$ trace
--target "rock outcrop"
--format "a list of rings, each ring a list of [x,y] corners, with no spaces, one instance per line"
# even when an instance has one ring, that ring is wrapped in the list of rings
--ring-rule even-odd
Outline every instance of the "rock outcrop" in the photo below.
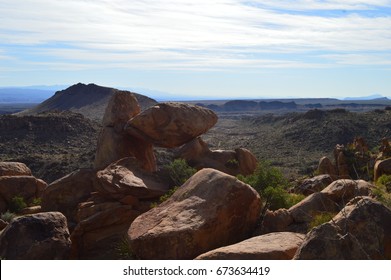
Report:
[[[37,260],[68,259],[70,250],[71,243],[68,230],[65,216],[58,212],[46,212],[14,218],[11,222],[0,234],[0,257],[11,260],[28,260],[26,259]]]
[[[32,176],[32,172],[31,171],[24,163],[16,162],[0,162],[0,176]]]
[[[391,174],[391,158],[388,158],[388,159],[376,161],[374,168],[374,181],[377,181],[380,176],[384,174],[389,175]]]
[[[196,259],[211,260],[282,260],[289,260],[293,258],[297,250],[303,241],[305,236],[304,234],[289,232],[277,232],[251,238],[236,244],[216,249],[198,256]]]
[[[157,146],[169,148],[178,147],[188,142],[207,131],[216,124],[217,120],[216,114],[210,110],[199,106],[179,103],[160,103],[152,107],[151,107],[128,121],[125,130],[130,136],[142,139]]]
[[[132,250],[136,256],[142,259],[192,259],[203,253],[219,247],[229,245],[245,239],[251,234],[255,227],[260,213],[261,201],[257,192],[248,185],[227,174],[211,169],[203,169],[195,174],[166,201],[160,205],[141,215],[134,221],[129,229],[128,234]]]
[[[333,178],[330,175],[326,174],[322,174],[324,175],[319,175],[312,178],[306,179],[303,181],[297,189],[298,192],[303,194],[305,195],[309,195],[315,192],[317,192],[321,191],[326,187],[333,182]]]

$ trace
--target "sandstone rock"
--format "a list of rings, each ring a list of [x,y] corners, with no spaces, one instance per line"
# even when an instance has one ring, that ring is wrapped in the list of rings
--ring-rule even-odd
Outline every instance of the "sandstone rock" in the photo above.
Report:
[[[24,163],[14,162],[0,162],[0,176],[32,176],[32,172],[31,171]]]
[[[267,210],[264,217],[263,218],[261,232],[263,234],[273,232],[280,232],[287,231],[289,225],[290,225],[294,222],[293,218],[288,210],[282,208],[275,211],[273,211]]]
[[[234,177],[212,169],[203,169],[193,176],[166,201],[160,205],[141,215],[134,221],[129,229],[128,234],[132,250],[141,259],[191,259],[203,253],[219,247],[235,243],[248,237],[255,228],[260,213],[261,201],[257,192],[248,185],[238,180]]]
[[[342,179],[346,179],[350,178],[349,173],[349,168],[345,154],[345,149],[344,145],[336,145],[335,149],[334,150],[334,154],[336,165],[337,172],[338,178]]]
[[[319,162],[318,166],[318,170],[317,168],[319,174],[327,174],[333,177],[333,178],[335,177],[337,173],[336,168],[328,157],[322,157]]]
[[[212,111],[208,109],[194,105],[178,103],[160,103],[146,110],[128,121],[125,129],[129,135],[139,138],[158,146],[169,148],[178,147],[188,142],[207,131],[217,123],[217,115]]]
[[[374,181],[377,181],[380,176],[384,174],[390,175],[391,173],[391,158],[388,158],[388,159],[376,161],[374,168]]]
[[[339,207],[337,203],[336,203],[325,194],[326,193],[318,192],[310,195],[301,201],[297,204],[293,206],[288,210],[290,214],[296,223],[303,223],[312,221],[313,217],[318,213],[323,212],[335,212],[339,211]]]
[[[141,212],[135,209],[130,205],[123,205],[119,202],[111,201],[100,203],[90,201],[80,204],[78,212],[78,217],[80,221],[72,233],[71,237],[72,243],[72,247],[71,258],[76,259],[93,259],[106,258],[102,252],[110,251],[125,235],[131,223]]]
[[[373,186],[369,183],[363,180],[340,179],[333,182],[328,186],[321,191],[322,193],[326,194],[328,198],[329,198],[335,202],[341,204],[341,202],[343,207],[348,201],[354,197],[359,196],[365,196],[369,195],[370,191]]]
[[[135,158],[124,158],[110,165],[105,169],[97,172],[95,184],[96,190],[103,194],[106,194],[118,200],[122,199],[126,196],[132,196],[139,199],[143,199],[158,198],[169,190],[169,186],[162,182],[159,178],[148,172],[144,171],[138,167],[137,162]]]
[[[216,249],[198,256],[196,259],[211,260],[282,260],[288,260],[292,259],[296,252],[296,251],[303,241],[305,235],[291,232],[277,232],[251,238],[236,244]]]
[[[315,192],[318,192],[322,190],[327,186],[333,182],[333,180],[331,176],[327,174],[322,174],[324,175],[319,175],[312,178],[306,179],[302,182],[302,183],[298,188],[298,192],[299,192],[305,195],[309,195]]]
[[[0,176],[0,212],[5,212],[8,208],[10,203],[15,196],[19,196],[24,198],[24,199],[28,204],[33,199],[41,196],[42,192],[47,185],[45,182],[32,176]]]
[[[94,170],[82,169],[73,172],[64,177],[53,182],[43,191],[41,207],[42,207],[42,211],[48,212],[53,211],[58,211],[65,215],[67,219],[69,228],[72,230],[76,225],[76,216],[78,204],[85,201],[90,197],[90,193],[94,191],[93,183],[93,178],[95,174]]]
[[[301,260],[339,260],[368,259],[368,256],[357,239],[351,233],[341,234],[341,229],[337,226],[329,222],[321,225],[315,228],[308,233],[305,238],[304,241],[295,254],[294,259]]]
[[[103,127],[98,139],[97,150],[94,163],[94,167],[96,170],[100,170],[106,167],[113,162],[125,157],[134,156],[140,161],[144,169],[151,171],[156,171],[156,160],[153,151],[152,144],[136,137],[129,137],[124,131],[124,126],[128,120],[140,113],[140,108],[136,98],[132,93],[124,91],[117,91],[110,100],[105,112],[103,120]]]
[[[193,167],[199,170],[203,168],[212,168],[234,176],[240,174],[245,175],[249,175],[253,173],[257,167],[258,162],[254,155],[246,149],[241,148],[234,150],[215,150],[213,151],[209,149],[207,144],[199,137],[182,146],[177,152],[177,156],[186,160]]]
[[[7,259],[32,259],[39,260],[62,259],[68,259],[71,244],[65,216],[58,212],[48,212],[18,217],[13,219],[11,223],[6,227],[0,235],[0,257]]]
[[[341,229],[342,234],[348,233],[354,236],[371,259],[391,259],[391,210],[375,200],[368,197],[356,197],[347,204],[338,214],[333,220]]]
[[[27,207],[21,210],[20,214],[22,215],[26,215],[35,214],[42,212],[41,206],[39,205],[35,206],[33,206]]]

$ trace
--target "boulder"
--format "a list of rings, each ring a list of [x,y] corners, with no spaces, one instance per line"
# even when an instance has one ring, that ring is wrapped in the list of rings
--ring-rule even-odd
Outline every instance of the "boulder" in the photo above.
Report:
[[[142,259],[192,259],[203,253],[222,246],[226,246],[246,239],[254,230],[260,214],[261,200],[257,192],[248,185],[238,180],[234,177],[213,169],[206,168],[196,173],[165,202],[138,217],[129,228],[128,235],[131,247],[136,256]]]
[[[53,211],[60,211],[67,219],[69,228],[72,231],[75,226],[77,221],[76,217],[78,204],[86,201],[94,190],[93,183],[93,179],[95,175],[95,171],[88,169],[82,169],[73,172],[53,182],[44,189],[42,196],[42,204],[41,202],[42,211],[48,212]]]
[[[2,231],[9,223],[1,219],[0,220],[0,231]]]
[[[328,157],[322,157],[319,162],[318,167],[318,172],[320,175],[325,174],[327,174],[333,177],[334,178],[337,174],[336,168]]]
[[[341,229],[341,233],[344,234],[348,233],[354,236],[371,259],[391,259],[391,210],[383,205],[379,202],[369,197],[356,197],[349,202],[333,219],[336,225],[338,225]]]
[[[341,234],[341,229],[333,223],[328,222],[312,229],[306,236],[304,240],[294,256],[294,259],[299,260],[351,260],[368,259],[369,257],[363,249],[359,241],[350,233],[345,234]]]
[[[374,168],[374,181],[376,182],[380,176],[384,174],[389,175],[391,174],[391,158],[388,158],[388,159],[376,161]]]
[[[262,221],[262,225],[260,231],[263,235],[264,234],[272,232],[280,232],[287,231],[288,227],[294,222],[293,218],[288,210],[282,208],[274,211],[266,210],[265,214]]]
[[[15,196],[23,197],[26,203],[30,202],[35,198],[40,197],[47,184],[43,181],[32,176],[0,176],[0,212],[5,212],[9,207],[10,203]]]
[[[373,186],[369,183],[363,180],[340,179],[333,182],[320,192],[326,194],[329,199],[333,200],[333,201],[342,205],[342,207],[350,200],[354,197],[359,196],[368,196]]]
[[[32,176],[32,172],[31,171],[24,163],[16,162],[0,162],[0,176]]]
[[[105,200],[102,198],[104,202],[91,200],[80,204],[78,211],[78,218],[79,222],[71,235],[72,244],[71,259],[104,259],[111,258],[107,256],[126,234],[129,227],[135,218],[142,213],[136,209],[131,205],[124,205],[116,201]]]
[[[180,103],[160,103],[146,110],[129,120],[125,129],[128,134],[134,137],[144,140],[157,146],[169,148],[178,147],[188,142],[207,131],[216,124],[217,120],[216,114],[210,110],[199,106]]]
[[[319,175],[312,178],[306,179],[303,181],[297,189],[298,192],[303,194],[305,195],[309,195],[315,192],[318,192],[322,190],[327,186],[333,182],[333,180],[331,176],[327,174],[322,174],[324,175]]]
[[[275,232],[251,238],[241,242],[229,246],[218,248],[198,256],[196,259],[211,260],[291,260],[294,256],[298,248],[303,241],[305,236],[304,234],[289,232]]]
[[[97,171],[95,183],[95,189],[102,194],[104,194],[118,200],[122,199],[127,196],[131,196],[140,199],[145,199],[158,198],[169,190],[169,185],[165,184],[155,175],[145,171],[139,167],[135,158],[124,158],[110,165],[105,169],[98,172]]]
[[[65,216],[58,212],[46,212],[14,218],[6,228],[0,233],[0,256],[6,259],[13,260],[17,259],[22,260],[40,260],[63,259],[68,259],[70,250],[71,243],[68,230]]]
[[[182,146],[177,152],[177,157],[185,159],[191,166],[199,170],[203,168],[212,168],[234,176],[241,174],[246,176],[251,174],[256,170],[258,162],[255,156],[247,149],[240,148],[233,150],[210,150],[205,142],[199,136],[197,138]]]
[[[95,170],[100,170],[106,167],[113,162],[125,157],[134,156],[140,161],[144,169],[151,171],[156,171],[156,161],[153,150],[152,144],[147,142],[142,139],[135,137],[130,137],[125,133],[124,128],[125,125],[128,120],[140,113],[140,108],[136,98],[132,93],[124,91],[117,91],[111,98],[105,112],[103,119],[103,127],[98,138],[97,149],[95,157],[94,166]]]

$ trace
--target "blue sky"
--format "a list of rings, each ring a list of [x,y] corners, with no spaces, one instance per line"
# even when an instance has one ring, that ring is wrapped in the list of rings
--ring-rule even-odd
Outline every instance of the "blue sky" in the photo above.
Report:
[[[300,0],[296,1],[250,0],[131,0],[0,0],[0,87],[83,83],[94,83],[106,86],[146,88],[199,98],[212,97],[254,97],[334,97],[363,96],[375,94],[391,97],[391,0],[356,1],[352,0]]]

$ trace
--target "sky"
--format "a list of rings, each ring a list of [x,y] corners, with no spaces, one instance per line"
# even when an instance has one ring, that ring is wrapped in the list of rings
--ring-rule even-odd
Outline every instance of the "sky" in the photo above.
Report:
[[[81,82],[121,88],[146,88],[195,98],[271,98],[350,97],[365,96],[377,94],[391,98],[391,0],[297,0],[214,0],[0,0],[0,87],[42,85],[69,85]]]

